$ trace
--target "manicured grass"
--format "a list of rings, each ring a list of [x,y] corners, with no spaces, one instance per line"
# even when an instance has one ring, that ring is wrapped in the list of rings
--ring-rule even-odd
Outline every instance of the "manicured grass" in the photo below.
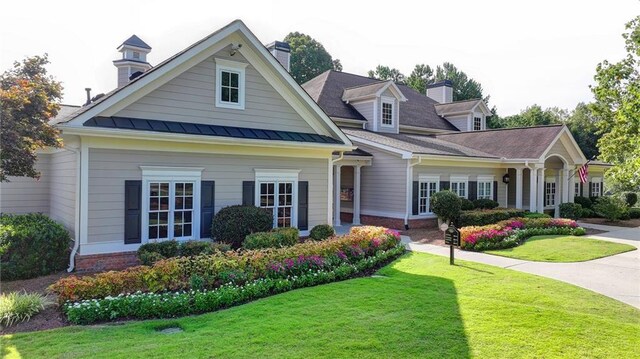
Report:
[[[626,358],[637,357],[640,334],[640,310],[592,292],[557,281],[505,269],[461,261],[455,266],[448,265],[448,258],[425,254],[409,254],[379,271],[379,275],[293,291],[215,313],[177,319],[134,322],[121,325],[101,325],[86,327],[70,327],[44,332],[9,335],[2,338],[3,355],[13,358],[75,358],[80,357],[103,358],[173,357],[312,358],[388,358],[549,358],[553,357]],[[172,334],[159,334],[154,328],[179,325],[185,332]]]
[[[484,252],[491,254],[518,259],[534,261],[551,262],[577,262],[591,260],[630,251],[636,249],[634,246],[589,238],[577,236],[550,235],[532,237],[528,239],[521,245],[517,247],[499,250],[489,250]]]

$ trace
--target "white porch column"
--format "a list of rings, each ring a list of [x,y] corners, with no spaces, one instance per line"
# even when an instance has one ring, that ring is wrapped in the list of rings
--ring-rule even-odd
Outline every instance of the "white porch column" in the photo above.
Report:
[[[539,168],[538,170],[537,183],[537,190],[538,194],[537,199],[537,204],[538,212],[540,213],[544,213],[544,206],[545,192],[544,183],[545,169],[543,168]]]
[[[354,181],[353,216],[352,224],[357,225],[361,225],[360,218],[360,193],[361,171],[361,166],[357,164],[354,168]]]
[[[561,203],[566,203],[570,201],[569,199],[570,197],[570,193],[573,188],[569,185],[569,171],[567,168],[563,168],[560,172],[561,172],[562,201]]]
[[[574,202],[575,196],[575,181],[576,179],[574,174],[570,174],[568,170],[567,169],[567,174],[572,176],[571,177],[569,180],[569,187],[568,198],[568,202]]]
[[[335,183],[334,190],[334,226],[341,226],[340,214],[341,208],[340,194],[341,192],[341,165],[335,165],[334,178]]]
[[[530,191],[529,200],[529,208],[530,212],[536,212],[537,210],[537,205],[536,201],[537,199],[537,173],[538,169],[536,168],[531,168],[530,171],[530,176],[529,187]]]
[[[523,168],[516,168],[515,191],[515,207],[518,209],[523,209]]]

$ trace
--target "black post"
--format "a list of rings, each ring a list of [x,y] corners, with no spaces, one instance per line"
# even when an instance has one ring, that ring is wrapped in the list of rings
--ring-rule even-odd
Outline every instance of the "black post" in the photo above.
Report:
[[[452,243],[450,246],[450,265],[454,265],[454,247]]]

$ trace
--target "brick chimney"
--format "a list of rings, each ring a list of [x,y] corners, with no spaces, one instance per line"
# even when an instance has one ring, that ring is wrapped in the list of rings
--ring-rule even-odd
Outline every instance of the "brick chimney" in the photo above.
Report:
[[[134,34],[117,48],[122,54],[122,59],[112,61],[117,68],[117,88],[122,87],[152,67],[147,61],[147,54],[151,52],[151,47]]]
[[[270,44],[266,45],[266,47],[271,54],[277,59],[288,72],[290,71],[290,47],[288,43],[279,41],[275,41]]]
[[[426,96],[440,103],[449,103],[453,102],[453,83],[449,80],[445,80],[427,86],[427,91]]]

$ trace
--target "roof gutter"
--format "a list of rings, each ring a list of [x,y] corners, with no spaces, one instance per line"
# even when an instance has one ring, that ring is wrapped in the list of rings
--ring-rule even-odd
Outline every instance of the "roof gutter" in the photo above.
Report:
[[[412,189],[413,171],[413,167],[420,164],[422,161],[422,156],[417,158],[418,161],[414,163],[411,163],[412,159],[407,159],[406,177],[406,185],[405,214],[404,222],[405,230],[409,230],[409,218],[411,210],[411,206],[412,200],[411,202]]]

